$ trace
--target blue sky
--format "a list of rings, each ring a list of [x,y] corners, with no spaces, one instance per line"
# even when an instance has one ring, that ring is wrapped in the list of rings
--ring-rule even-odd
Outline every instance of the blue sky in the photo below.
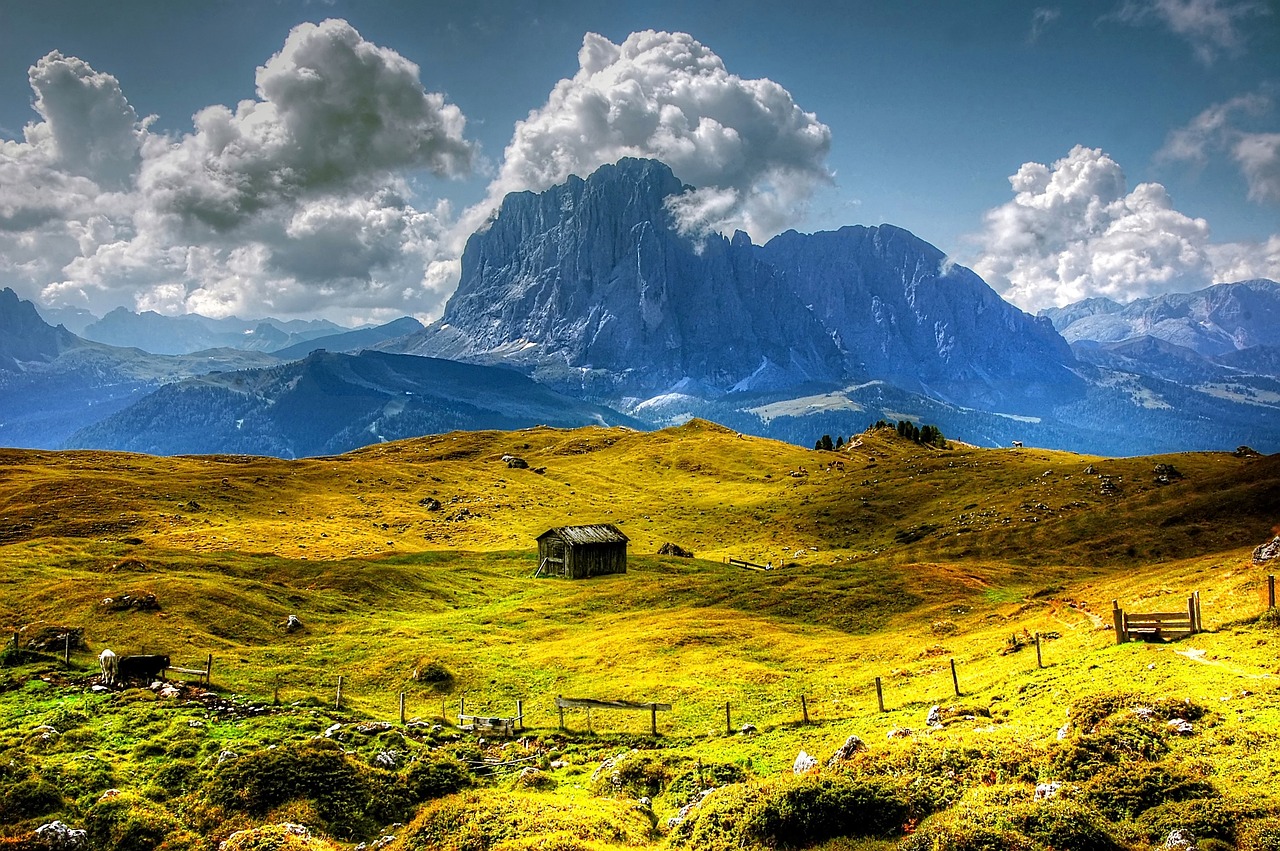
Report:
[[[442,94],[466,121],[454,142],[468,146],[468,162],[391,157],[373,174],[355,176],[328,200],[350,212],[358,194],[367,210],[379,175],[411,210],[396,239],[421,255],[408,264],[392,243],[359,237],[367,257],[331,280],[291,259],[306,249],[283,224],[272,238],[246,217],[203,236],[187,224],[148,231],[159,215],[147,199],[119,202],[107,225],[87,223],[104,200],[65,201],[53,215],[15,215],[0,242],[0,277],[27,297],[103,310],[113,302],[168,311],[314,313],[350,320],[411,312],[436,316],[457,269],[449,267],[466,211],[505,188],[542,188],[538,181],[503,160],[516,123],[538,109],[551,125],[551,89],[579,72],[579,51],[588,32],[620,46],[636,31],[686,33],[718,58],[733,79],[772,81],[829,133],[824,144],[722,178],[712,167],[685,165],[704,182],[718,182],[737,199],[697,198],[696,212],[712,227],[745,226],[760,240],[784,226],[808,230],[888,222],[910,229],[985,275],[995,288],[1028,310],[1093,294],[1124,298],[1195,287],[1234,275],[1280,275],[1280,5],[1272,0],[1101,0],[1097,2],[768,2],[543,3],[483,2],[26,2],[3,1],[0,5],[0,135],[13,162],[35,162],[39,140],[24,140],[24,126],[39,121],[27,72],[52,50],[79,59],[96,75],[110,75],[146,129],[140,160],[194,132],[192,115],[210,106],[257,98],[254,72],[282,49],[296,25],[341,18],[364,40],[418,65],[422,91]],[[51,171],[16,188],[48,197]],[[1024,204],[1015,206],[1009,177],[1023,174]],[[579,150],[565,168],[586,170],[594,153]],[[22,241],[12,236],[28,218],[41,221]],[[736,129],[744,139],[764,130],[750,123]],[[744,156],[765,158],[764,147],[746,144]],[[780,180],[795,181],[795,193],[769,188]],[[538,157],[546,134],[521,155]],[[1144,181],[1163,191],[1131,194]],[[165,274],[147,273],[164,256]],[[311,202],[273,196],[271,203]]]

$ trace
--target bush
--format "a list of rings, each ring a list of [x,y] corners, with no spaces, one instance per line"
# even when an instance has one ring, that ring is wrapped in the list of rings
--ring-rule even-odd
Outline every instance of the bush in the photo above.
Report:
[[[1081,798],[1113,820],[1131,819],[1152,808],[1167,802],[1216,797],[1218,793],[1211,784],[1176,768],[1142,763],[1125,763],[1104,770],[1082,786]]]
[[[1164,756],[1169,749],[1162,734],[1134,716],[1099,725],[1097,732],[1080,736],[1063,742],[1055,756],[1053,765],[1058,775],[1067,780],[1086,780],[1098,774],[1106,768],[1137,759],[1153,762]]]
[[[747,779],[747,773],[742,767],[731,763],[713,763],[703,763],[701,769],[691,768],[676,774],[667,786],[665,793],[668,799],[677,806],[682,806],[695,800],[704,789],[715,788],[743,782]]]
[[[611,766],[598,773],[590,785],[593,794],[607,796],[644,797],[655,798],[663,792],[672,779],[671,769],[664,761],[650,754],[632,750],[615,758]]]
[[[152,851],[163,844],[166,851],[194,847],[197,843],[195,837],[183,829],[174,817],[156,804],[131,794],[117,793],[96,802],[86,811],[84,823],[90,847],[117,851]]]
[[[1241,814],[1220,798],[1205,798],[1183,801],[1173,801],[1156,806],[1143,813],[1137,820],[1138,828],[1153,842],[1162,843],[1171,831],[1177,829],[1188,830],[1197,840],[1216,839],[1234,843],[1236,824]]]
[[[405,774],[404,781],[414,802],[423,802],[447,795],[468,787],[472,784],[473,778],[464,764],[454,757],[443,754],[432,753],[422,757],[410,764]]]
[[[1035,851],[1035,846],[1027,837],[1007,827],[1003,827],[972,817],[971,813],[962,811],[941,813],[928,818],[918,826],[916,830],[899,844],[898,851]]]
[[[1238,846],[1241,851],[1280,851],[1280,817],[1273,817],[1245,822],[1238,831]]]
[[[899,851],[996,851],[1001,848],[1019,851],[1039,851],[1044,848],[1059,851],[1124,851],[1125,846],[1113,833],[1101,814],[1075,801],[1056,799],[1002,807],[960,808],[933,816],[922,822],[914,833],[900,844]]]
[[[46,815],[58,811],[63,805],[63,797],[57,788],[46,781],[34,778],[28,778],[0,786],[0,823],[13,823]]]
[[[219,851],[337,851],[337,846],[327,840],[312,836],[306,828],[295,824],[275,824],[236,832],[224,842],[219,845]]]

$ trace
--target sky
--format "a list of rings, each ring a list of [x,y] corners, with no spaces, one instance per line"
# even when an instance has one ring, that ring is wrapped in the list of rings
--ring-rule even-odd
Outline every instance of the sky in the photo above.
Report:
[[[1125,0],[924,2],[920,0],[587,2],[226,0],[222,2],[0,0],[0,283],[43,305],[250,317],[320,317],[351,324],[408,315],[436,319],[457,282],[462,247],[511,191],[540,190],[627,155],[662,158],[691,189],[667,201],[673,224],[690,235],[744,229],[759,243],[788,228],[806,231],[889,222],[912,231],[984,277],[1004,297],[1028,311],[1101,295],[1119,301],[1255,277],[1280,278],[1280,0]]]

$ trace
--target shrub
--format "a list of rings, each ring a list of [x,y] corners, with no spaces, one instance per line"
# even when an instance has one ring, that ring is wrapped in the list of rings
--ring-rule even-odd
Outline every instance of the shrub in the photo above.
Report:
[[[11,823],[42,816],[55,812],[63,806],[63,797],[56,787],[43,780],[35,778],[26,778],[13,783],[0,786],[0,823]]]
[[[193,847],[196,843],[195,837],[184,830],[174,817],[156,804],[131,794],[117,793],[96,802],[86,811],[84,824],[91,847],[121,851],[152,851],[163,844],[167,851]]]
[[[1272,817],[1263,819],[1252,820],[1244,823],[1238,831],[1238,846],[1241,851],[1280,851],[1280,817]]]
[[[219,846],[220,851],[337,851],[337,846],[328,840],[313,836],[306,828],[296,824],[275,824],[239,831],[235,833]]]
[[[1176,768],[1142,763],[1124,763],[1104,770],[1083,785],[1080,797],[1114,820],[1131,819],[1150,809],[1166,802],[1215,797],[1217,792],[1211,784]]]
[[[760,805],[749,813],[743,832],[748,839],[774,847],[802,847],[839,836],[884,837],[900,833],[910,811],[907,796],[892,783],[885,778],[803,777],[768,789]]]
[[[593,794],[606,796],[647,797],[654,798],[661,794],[672,779],[672,772],[666,762],[650,754],[632,750],[614,759],[612,765],[597,774],[590,787]]]
[[[1035,846],[1027,837],[1007,827],[1001,827],[973,817],[968,811],[942,813],[929,817],[918,826],[916,830],[899,844],[898,851],[1034,851]]]
[[[1098,731],[1064,741],[1054,757],[1054,768],[1061,777],[1070,780],[1087,780],[1108,767],[1136,759],[1153,762],[1165,755],[1169,749],[1162,734],[1134,716],[1099,725]]]
[[[1164,841],[1172,830],[1179,829],[1188,830],[1198,840],[1213,839],[1234,842],[1236,823],[1240,818],[1240,813],[1220,798],[1203,798],[1183,801],[1173,801],[1161,804],[1142,813],[1137,820],[1138,827],[1152,842],[1159,843]]]
[[[1031,802],[1005,807],[989,807],[959,808],[930,817],[920,824],[916,831],[899,845],[900,851],[996,851],[1001,848],[1019,851],[1037,851],[1050,848],[1056,851],[1124,851],[1125,846],[1113,833],[1101,814],[1075,801],[1056,799],[1051,801]]]
[[[690,768],[675,775],[668,784],[665,793],[668,799],[679,807],[693,801],[704,789],[720,787],[745,781],[747,777],[746,771],[735,763],[703,763],[701,768]]]
[[[464,764],[454,757],[444,754],[432,753],[422,757],[410,764],[405,774],[404,781],[414,802],[423,802],[456,792],[471,785],[472,777]]]

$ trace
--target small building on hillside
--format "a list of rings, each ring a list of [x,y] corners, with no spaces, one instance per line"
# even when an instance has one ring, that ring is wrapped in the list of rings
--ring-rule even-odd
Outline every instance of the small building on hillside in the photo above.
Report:
[[[553,575],[574,579],[606,574],[625,573],[627,569],[627,536],[611,523],[576,526],[566,526],[549,529],[537,538],[539,549],[539,569],[535,575]]]

